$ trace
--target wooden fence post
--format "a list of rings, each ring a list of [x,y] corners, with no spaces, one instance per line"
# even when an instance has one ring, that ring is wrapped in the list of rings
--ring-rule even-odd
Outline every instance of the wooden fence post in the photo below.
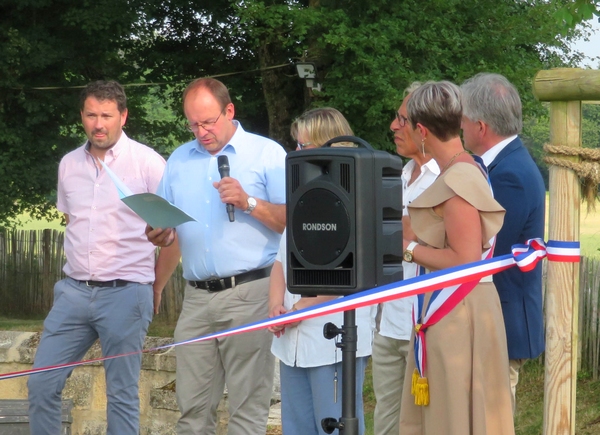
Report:
[[[578,310],[579,263],[549,263],[546,296],[546,325],[544,434],[566,435],[575,433],[575,408],[576,402]],[[577,176],[570,170],[554,166],[550,167],[550,201],[548,223],[549,240],[571,241],[579,240],[580,185]],[[551,102],[551,141],[552,145],[580,146],[581,126],[581,101]]]
[[[549,262],[546,295],[546,335],[544,409],[543,434],[548,435],[573,435],[575,430],[576,385],[577,373],[579,263]],[[534,79],[533,88],[535,96],[542,101],[551,101],[551,143],[556,146],[581,147],[581,101],[600,99],[600,71],[573,69],[554,69],[539,72]],[[578,241],[581,194],[579,179],[572,170],[553,166],[550,169],[550,203],[548,220],[549,240]],[[575,161],[579,161],[579,157],[569,157]]]

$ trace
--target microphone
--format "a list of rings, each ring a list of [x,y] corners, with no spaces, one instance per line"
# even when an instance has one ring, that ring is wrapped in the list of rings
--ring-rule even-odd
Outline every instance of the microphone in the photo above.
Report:
[[[218,171],[221,177],[221,179],[225,177],[230,177],[230,168],[227,155],[219,155],[218,158]],[[226,208],[230,222],[235,222],[234,211],[234,205],[230,203],[226,204]]]

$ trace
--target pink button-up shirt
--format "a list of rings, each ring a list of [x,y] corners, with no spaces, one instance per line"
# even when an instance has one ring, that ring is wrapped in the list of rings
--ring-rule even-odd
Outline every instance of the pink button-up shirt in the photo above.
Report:
[[[63,271],[73,279],[106,281],[118,279],[144,283],[154,282],[155,247],[145,237],[145,222],[120,200],[116,186],[105,171],[97,168],[91,155],[87,150],[87,143],[62,157],[58,175],[57,209],[69,216],[69,223],[66,228],[64,247],[67,261]],[[114,147],[107,152],[104,161],[117,176],[135,193],[155,192],[162,176],[165,164],[164,159],[152,149],[128,138],[124,132]]]

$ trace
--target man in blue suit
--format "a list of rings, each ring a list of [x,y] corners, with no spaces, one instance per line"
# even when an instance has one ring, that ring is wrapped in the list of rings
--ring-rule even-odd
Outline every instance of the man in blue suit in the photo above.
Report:
[[[504,224],[497,236],[495,255],[500,256],[511,252],[511,245],[524,242],[532,238],[544,238],[545,198],[545,187],[539,170],[518,136],[522,128],[522,105],[516,88],[504,77],[498,74],[480,73],[468,80],[461,86],[463,106],[462,130],[465,148],[482,158],[488,169],[495,199],[506,209]],[[515,393],[520,368],[527,359],[538,357],[544,351],[544,329],[542,299],[542,266],[540,262],[532,272],[523,273],[516,267],[494,275],[493,280],[499,294],[504,316],[510,363],[510,379],[513,397],[513,413],[515,409]]]

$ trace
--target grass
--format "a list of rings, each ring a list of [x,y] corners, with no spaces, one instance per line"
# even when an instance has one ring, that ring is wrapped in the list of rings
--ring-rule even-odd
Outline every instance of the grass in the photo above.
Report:
[[[515,421],[516,435],[540,435],[543,431],[543,418],[544,408],[543,404],[544,386],[544,366],[536,360],[531,360],[522,369],[519,383],[517,387],[517,409]],[[588,374],[580,372],[577,379],[576,422],[575,434],[580,435],[597,435],[600,431],[600,380],[593,380]]]
[[[46,315],[39,315],[37,316],[31,316],[15,318],[3,316],[0,316],[0,331],[16,331],[39,332],[43,331],[43,321]]]
[[[24,213],[19,218],[19,229],[26,230],[34,230],[53,229],[57,230],[64,231],[65,228],[62,219],[46,220],[36,220],[32,219],[29,215]]]
[[[42,332],[45,315],[37,315],[33,316],[20,316],[16,318],[4,316],[0,316],[0,331],[17,331],[38,332]],[[173,337],[175,326],[175,322],[168,322],[159,318],[151,322],[148,333],[148,336],[164,337]]]
[[[374,411],[376,402],[373,388],[372,375],[372,360],[370,357],[365,373],[364,381],[363,386],[363,404],[365,424],[365,435],[373,435],[374,431],[373,430],[374,421],[373,423]]]
[[[173,337],[174,333],[175,326],[176,322],[169,322],[159,317],[154,319],[149,326],[148,336],[167,337]]]
[[[596,201],[596,212],[587,213],[584,206],[582,207],[580,219],[580,231],[581,251],[584,256],[600,256],[600,202]]]

